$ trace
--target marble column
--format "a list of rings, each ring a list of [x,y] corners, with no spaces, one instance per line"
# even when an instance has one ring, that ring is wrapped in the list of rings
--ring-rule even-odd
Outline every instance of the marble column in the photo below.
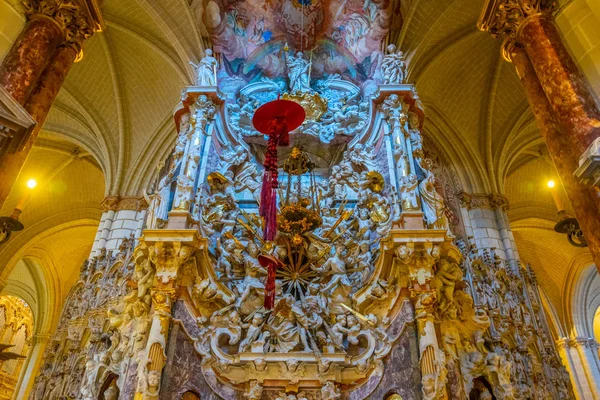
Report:
[[[162,371],[166,362],[166,347],[172,319],[172,307],[178,297],[178,276],[183,266],[193,255],[199,247],[199,237],[196,230],[145,230],[143,236],[140,240],[140,251],[147,253],[150,261],[157,269],[151,290],[152,294],[152,306],[151,325],[144,353],[141,370],[146,376],[147,385],[138,379],[134,400],[155,400],[159,398]]]
[[[36,120],[37,126],[26,135],[11,138],[11,143],[5,147],[12,149],[7,152],[0,152],[0,207],[2,206],[19,174],[27,156],[72,65],[81,56],[83,42],[92,35],[94,31],[102,29],[102,22],[95,0],[87,1],[76,0],[68,3],[58,2],[47,2],[40,0],[26,0],[24,6],[28,22],[23,32],[11,49],[0,67],[0,85]]]
[[[547,146],[551,158],[557,170],[574,211],[576,217],[583,231],[596,264],[600,271],[600,200],[596,194],[596,189],[582,184],[575,178],[574,173],[578,166],[578,159],[576,155],[569,151],[571,144],[571,138],[566,132],[553,110],[545,94],[531,62],[523,47],[513,42],[507,42],[504,51],[505,55],[514,65],[523,86],[529,103],[535,117],[542,136]]]
[[[529,16],[522,21],[517,32],[517,41],[523,45],[535,70],[545,94],[557,117],[565,129],[563,134],[569,138],[570,144],[568,148],[577,159],[583,154],[596,138],[600,136],[600,109],[598,101],[588,81],[571,57],[563,43],[553,19],[549,13],[541,12]]]
[[[563,43],[554,21],[553,14],[558,9],[558,2],[550,0],[529,0],[525,1],[509,0],[486,0],[478,25],[479,29],[490,32],[494,37],[501,37],[508,41],[515,41],[523,46],[529,58],[541,85],[544,94],[557,118],[564,128],[563,134],[570,140],[565,150],[578,160],[600,134],[600,110],[599,101],[586,78],[571,57]]]
[[[36,127],[32,131],[27,138],[23,138],[16,152],[4,154],[0,156],[0,183],[0,204],[2,204],[8,196],[13,183],[17,178],[20,171],[40,131],[54,101],[64,82],[70,68],[74,62],[79,52],[74,46],[60,46],[55,52],[26,103],[25,108],[37,123]]]
[[[429,284],[423,285],[414,284],[418,289],[413,291],[412,296],[415,306],[415,319],[419,336],[419,362],[421,373],[422,392],[424,397],[433,398],[444,397],[446,393],[438,393],[437,388],[437,381],[439,374],[437,366],[440,352],[435,324],[435,317],[436,299],[435,290],[429,289]]]
[[[36,14],[29,19],[23,31],[12,47],[0,66],[0,83],[17,102],[24,106],[39,79],[59,44],[63,42],[65,37],[63,29],[55,19],[41,14]]]

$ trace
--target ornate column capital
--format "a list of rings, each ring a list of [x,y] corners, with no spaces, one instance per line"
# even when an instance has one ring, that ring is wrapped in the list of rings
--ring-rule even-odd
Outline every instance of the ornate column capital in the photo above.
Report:
[[[568,338],[562,338],[557,340],[556,339],[556,344],[559,350],[565,350],[571,348],[570,341]]]
[[[130,210],[141,211],[148,208],[148,204],[143,197],[129,196],[112,195],[106,197],[101,204],[101,208],[103,212],[110,211]]]
[[[509,207],[509,203],[507,198],[504,195],[496,193],[488,194],[470,194],[466,192],[459,192],[458,197],[461,207],[468,209],[468,210],[473,209],[482,208],[494,210],[499,208],[506,211]]]
[[[34,346],[40,344],[45,344],[45,343],[49,342],[50,338],[51,338],[51,334],[47,333],[37,333],[39,334],[35,334],[32,338],[32,345]]]
[[[97,0],[26,0],[22,2],[24,12],[28,19],[41,18],[49,18],[55,22],[61,29],[64,35],[66,45],[74,47],[78,54],[77,61],[82,58],[82,50],[83,42],[91,36],[94,32],[103,30],[104,22],[98,5]]]
[[[480,30],[489,32],[493,37],[508,36],[516,39],[519,28],[527,18],[539,16],[551,17],[553,12],[557,9],[557,0],[486,0],[482,13],[478,21],[477,26]]]
[[[591,348],[598,347],[598,346],[597,342],[593,339],[591,338],[577,337],[575,338],[569,339],[569,343],[570,347],[577,348]]]

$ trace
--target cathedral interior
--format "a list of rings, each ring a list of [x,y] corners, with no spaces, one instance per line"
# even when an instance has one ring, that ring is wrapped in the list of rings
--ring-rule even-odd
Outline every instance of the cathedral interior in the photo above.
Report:
[[[0,399],[171,400],[374,400],[463,399],[600,400],[600,0],[0,0]]]

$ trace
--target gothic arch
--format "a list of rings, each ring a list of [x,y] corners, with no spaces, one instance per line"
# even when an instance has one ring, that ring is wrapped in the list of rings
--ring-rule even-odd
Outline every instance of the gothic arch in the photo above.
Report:
[[[572,321],[576,337],[594,338],[594,320],[596,313],[600,306],[600,276],[595,265],[591,264],[583,268],[576,278],[574,283],[573,298],[571,305]]]

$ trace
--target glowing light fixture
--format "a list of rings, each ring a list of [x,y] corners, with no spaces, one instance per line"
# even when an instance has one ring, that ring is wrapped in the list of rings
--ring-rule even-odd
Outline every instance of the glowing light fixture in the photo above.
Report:
[[[555,225],[554,230],[559,233],[566,234],[570,244],[576,247],[588,247],[587,242],[576,218],[569,216],[566,212],[566,208],[563,203],[558,191],[560,189],[553,180],[548,180],[547,185],[550,190],[558,212],[557,213],[560,219]]]
[[[19,199],[12,213],[9,217],[0,216],[0,245],[8,241],[12,232],[24,230],[24,225],[18,220],[24,207],[31,194],[31,190],[26,190]],[[30,179],[26,182],[26,186],[30,189],[37,187],[37,181],[34,179]]]

